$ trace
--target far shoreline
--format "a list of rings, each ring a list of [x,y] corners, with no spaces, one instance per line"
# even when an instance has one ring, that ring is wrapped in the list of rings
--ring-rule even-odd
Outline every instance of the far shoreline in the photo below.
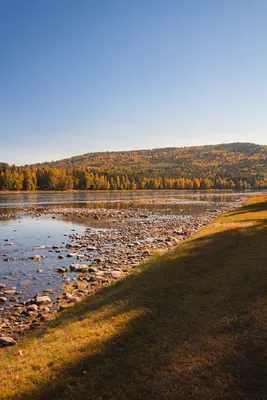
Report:
[[[205,192],[210,193],[214,192],[225,193],[246,193],[255,192],[264,193],[267,189],[251,189],[245,190],[223,189],[216,189],[211,189],[147,189],[125,190],[80,190],[76,189],[70,190],[43,190],[23,191],[1,190],[0,195],[13,194],[45,194],[68,193],[118,193],[145,192],[149,193],[158,192],[199,192],[203,193]]]

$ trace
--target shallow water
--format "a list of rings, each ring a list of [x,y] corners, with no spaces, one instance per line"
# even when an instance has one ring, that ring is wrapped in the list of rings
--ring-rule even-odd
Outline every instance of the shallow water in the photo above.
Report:
[[[17,290],[23,292],[23,298],[26,299],[34,293],[36,294],[47,288],[56,288],[65,283],[61,276],[56,270],[57,267],[64,265],[68,266],[74,260],[69,257],[62,260],[58,260],[58,253],[50,248],[38,249],[39,246],[58,246],[65,249],[65,245],[68,241],[68,236],[63,236],[74,232],[79,233],[83,233],[87,224],[79,222],[79,223],[69,220],[53,219],[48,215],[39,217],[23,216],[18,219],[13,219],[6,221],[0,221],[0,281],[8,287],[15,286]],[[29,259],[34,255],[42,255],[45,257],[39,262],[34,262]],[[4,261],[8,258],[14,258],[18,259],[15,261]],[[44,270],[38,274],[38,269]],[[2,278],[7,276],[7,280]]]
[[[96,192],[92,191],[71,193],[72,192],[40,193],[28,193],[22,194],[18,193],[10,194],[0,194],[0,213],[5,212],[5,208],[13,209],[17,207],[48,205],[58,205],[93,208],[102,207],[118,208],[123,207],[123,201],[125,201],[124,207],[126,207],[128,201],[132,201],[140,199],[164,199],[169,198],[178,200],[182,202],[195,201],[221,201],[222,197],[225,201],[229,201],[236,194],[230,191],[201,191],[172,191],[147,191],[103,192]],[[247,193],[237,193],[242,195]]]
[[[8,287],[15,286],[16,290],[22,292],[21,296],[24,300],[51,287],[57,295],[60,287],[67,281],[57,272],[57,268],[64,265],[68,267],[75,260],[66,257],[62,260],[58,259],[59,253],[51,248],[35,249],[40,246],[59,246],[61,251],[66,250],[66,244],[69,240],[68,235],[72,233],[83,233],[87,227],[93,228],[101,235],[102,230],[115,228],[120,222],[118,218],[115,225],[111,221],[104,218],[99,220],[89,217],[68,215],[70,216],[57,215],[56,218],[49,215],[43,215],[39,217],[32,215],[27,215],[21,212],[18,218],[0,221],[0,283],[4,283]],[[94,192],[80,193],[10,194],[0,196],[1,212],[17,211],[22,206],[30,208],[39,205],[58,205],[67,207],[106,208],[125,209],[129,207],[160,211],[161,217],[172,214],[184,216],[189,215],[200,215],[207,211],[216,203],[231,201],[235,198],[237,194],[223,193],[162,191],[149,192],[108,192],[98,193]],[[34,262],[29,258],[34,255],[45,256],[40,262]],[[69,279],[76,279],[75,273],[69,275]],[[11,258],[16,258],[16,261],[4,261]],[[140,203],[138,199],[148,200]]]
[[[37,217],[34,215],[28,215],[20,213],[18,218],[14,218],[4,221],[0,221],[0,283],[4,283],[8,287],[16,286],[17,290],[23,292],[23,300],[48,288],[53,288],[56,294],[60,286],[66,282],[57,271],[57,268],[61,266],[68,266],[75,261],[73,258],[58,259],[59,253],[49,247],[44,249],[39,249],[36,247],[45,246],[59,246],[62,251],[66,249],[66,244],[69,240],[68,234],[74,233],[83,234],[86,228],[90,227],[100,234],[103,229],[109,229],[116,228],[123,222],[118,219],[115,221],[108,220],[104,218],[97,220],[92,217],[72,215],[67,216],[61,215],[52,218],[52,215],[44,215]],[[203,202],[203,204],[183,204],[183,206],[175,204],[161,205],[153,204],[149,206],[139,204],[139,208],[147,209],[149,208],[164,211],[158,218],[164,219],[166,215],[172,214],[189,215],[198,215],[209,209],[209,203]],[[45,257],[39,262],[34,262],[29,258],[34,255],[42,255]],[[16,258],[16,261],[4,261],[10,258]],[[74,280],[76,275],[72,274]],[[38,273],[39,268],[42,272]]]

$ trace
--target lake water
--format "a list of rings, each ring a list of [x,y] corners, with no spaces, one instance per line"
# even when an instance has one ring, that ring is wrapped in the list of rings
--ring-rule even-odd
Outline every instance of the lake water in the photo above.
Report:
[[[64,216],[58,215],[55,219],[50,215],[44,215],[40,216],[25,214],[25,206],[29,209],[38,206],[82,207],[89,208],[127,209],[128,208],[160,211],[163,218],[171,214],[183,217],[191,215],[201,215],[209,210],[215,203],[228,202],[243,194],[215,192],[157,191],[145,192],[95,192],[63,193],[7,194],[0,194],[0,214],[18,211],[19,218],[12,218],[0,222],[0,283],[4,283],[8,287],[16,287],[17,292],[22,292],[20,297],[24,300],[50,287],[57,292],[61,286],[69,280],[76,279],[74,274],[69,274],[67,279],[57,272],[57,267],[64,265],[68,267],[74,261],[66,257],[63,262],[58,259],[58,252],[51,246],[59,246],[60,251],[64,251],[69,238],[67,236],[74,232],[81,235],[89,226],[99,235],[106,229],[112,229],[110,222],[104,219],[98,220],[91,217],[71,216]],[[43,255],[43,259],[37,263],[29,260],[34,254]],[[37,249],[41,246],[47,247]]]
[[[187,203],[192,201],[196,202],[211,201],[228,201],[238,194],[236,193],[224,191],[215,191],[211,192],[207,191],[147,191],[103,192],[95,192],[75,192],[37,193],[29,193],[0,194],[0,214],[9,212],[19,207],[25,207],[45,205],[58,205],[93,208],[104,207],[114,208],[127,207],[130,201],[136,201],[140,199],[164,199],[169,198],[178,200]],[[246,195],[246,193],[238,193],[241,195]]]

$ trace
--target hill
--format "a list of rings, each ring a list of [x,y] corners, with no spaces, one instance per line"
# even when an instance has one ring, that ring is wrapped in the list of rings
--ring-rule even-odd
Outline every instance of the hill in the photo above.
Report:
[[[109,171],[124,172],[146,172],[158,174],[161,170],[165,176],[181,176],[185,174],[199,177],[211,169],[231,168],[239,170],[251,169],[255,172],[267,172],[267,146],[262,146],[250,143],[233,143],[227,144],[173,148],[164,148],[148,150],[123,151],[113,152],[102,152],[88,153],[83,155],[57,161],[53,161],[48,163],[37,164],[37,166],[42,166],[68,168],[92,168],[105,169]]]
[[[220,188],[232,189],[267,188],[267,147],[251,143],[231,143],[227,144],[174,148],[166,148],[147,150],[90,153],[66,159],[21,167],[10,167],[3,164],[0,168],[0,189],[19,190],[33,190],[37,188],[46,190],[61,189],[113,189],[117,190],[140,189],[199,189]],[[16,179],[11,180],[15,173]],[[19,178],[16,173],[21,174]],[[17,183],[22,180],[21,185]]]

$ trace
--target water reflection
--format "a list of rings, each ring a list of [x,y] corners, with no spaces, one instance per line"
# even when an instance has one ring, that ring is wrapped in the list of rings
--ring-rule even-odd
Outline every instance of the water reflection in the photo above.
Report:
[[[112,208],[119,209],[128,208],[131,204],[139,199],[147,200],[152,199],[157,200],[172,199],[181,202],[200,201],[212,201],[216,202],[225,201],[231,201],[236,194],[245,195],[249,193],[234,193],[230,191],[174,191],[127,191],[123,192],[66,192],[44,193],[24,193],[0,194],[0,213],[13,213],[17,207],[28,207],[46,205],[53,205],[71,207],[102,208]],[[135,202],[134,206],[139,205]]]

